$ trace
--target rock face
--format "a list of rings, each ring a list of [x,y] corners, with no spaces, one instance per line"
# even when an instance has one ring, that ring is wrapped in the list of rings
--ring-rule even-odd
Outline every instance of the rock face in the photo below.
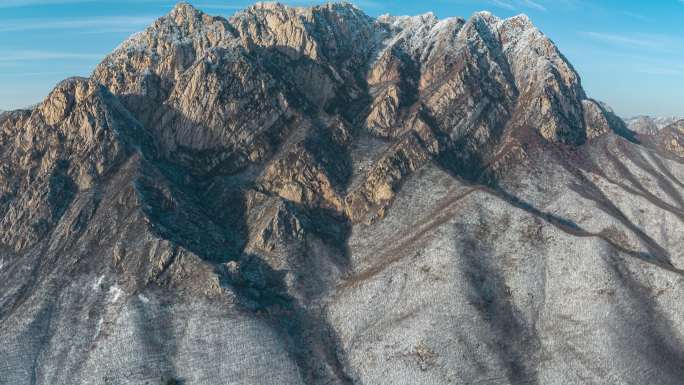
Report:
[[[684,120],[681,120],[674,123],[663,128],[660,137],[660,141],[662,146],[668,151],[680,157],[680,158],[684,158]]]
[[[66,79],[37,107],[0,115],[0,384],[456,384],[679,383],[684,376],[683,269],[684,132],[681,121],[648,136],[633,132],[608,107],[586,97],[577,74],[553,43],[524,16],[502,20],[484,11],[470,17],[439,20],[432,15],[372,18],[346,2],[301,9],[261,2],[224,20],[182,4],[105,57],[89,79]]]

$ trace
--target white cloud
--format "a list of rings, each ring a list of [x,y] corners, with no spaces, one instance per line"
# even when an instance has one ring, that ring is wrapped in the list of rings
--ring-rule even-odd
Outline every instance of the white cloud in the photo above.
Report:
[[[627,36],[623,35],[609,33],[595,32],[583,32],[582,34],[593,39],[598,40],[609,43],[625,45],[630,45],[647,47],[652,46],[659,43],[653,40]]]
[[[514,11],[521,9],[528,9],[545,12],[549,9],[543,4],[544,0],[491,0],[492,4],[497,7],[502,8],[509,10]]]
[[[669,60],[658,57],[646,56],[640,55],[642,56],[634,56],[630,57],[628,63],[631,63],[634,71],[639,73],[671,77],[679,77],[684,75],[684,64],[679,61],[673,60]]]
[[[137,30],[143,26],[147,26],[157,18],[157,16],[111,16],[109,17],[95,17],[72,19],[63,19],[59,20],[47,19],[17,19],[5,20],[0,26],[0,32],[26,31],[33,30],[77,29],[108,29]]]
[[[628,11],[623,11],[622,13],[627,16],[631,17],[631,18],[643,21],[648,22],[652,21],[652,19],[646,16],[641,14]]]
[[[645,74],[663,76],[679,76],[683,74],[682,71],[674,68],[664,67],[655,67],[650,66],[646,67],[637,67],[636,72]]]
[[[6,63],[28,61],[55,60],[97,60],[102,58],[106,55],[102,54],[78,53],[69,52],[47,51],[42,51],[31,50],[27,51],[15,51],[7,53],[0,53],[0,63]]]
[[[644,49],[650,49],[665,52],[676,52],[673,48],[681,44],[681,41],[671,36],[651,34],[639,34],[627,35],[611,33],[597,32],[581,32],[580,34],[597,41],[612,45],[627,47],[634,47]]]
[[[516,10],[517,8],[512,4],[503,0],[492,0],[492,3],[496,6],[510,10]]]
[[[0,3],[0,8],[4,8],[21,7],[39,5],[57,5],[73,3],[77,3],[92,2],[96,0],[2,0]]]
[[[95,3],[103,0],[0,0],[0,8],[9,8],[24,7],[35,6],[58,5],[85,3]],[[138,3],[142,2],[153,3],[165,3],[174,4],[180,0],[118,0],[117,3],[129,2],[130,3]]]
[[[541,4],[532,0],[523,0],[522,2],[528,7],[532,8],[537,10],[546,12],[547,10],[547,8]]]

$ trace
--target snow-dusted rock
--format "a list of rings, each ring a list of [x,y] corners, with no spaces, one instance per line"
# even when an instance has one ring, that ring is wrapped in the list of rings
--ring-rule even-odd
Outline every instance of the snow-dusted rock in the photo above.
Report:
[[[433,15],[371,18],[347,2],[307,8],[260,2],[227,19],[207,15],[184,3],[108,55],[88,79],[66,79],[36,108],[0,114],[0,384],[456,384],[679,383],[684,376],[683,271],[683,129],[680,121],[648,136],[633,132],[608,107],[585,96],[578,74],[553,44],[525,15],[502,20],[485,11],[463,18],[438,19]]]

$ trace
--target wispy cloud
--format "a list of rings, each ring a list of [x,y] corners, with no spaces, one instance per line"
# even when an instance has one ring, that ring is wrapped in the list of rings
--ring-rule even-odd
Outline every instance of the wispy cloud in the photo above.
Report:
[[[516,11],[522,9],[528,9],[545,12],[549,9],[543,4],[543,0],[491,0],[492,5],[501,8],[513,11]]]
[[[67,74],[63,71],[52,71],[30,72],[11,72],[7,73],[3,72],[0,72],[0,77],[11,78],[13,79],[19,77],[36,77],[57,76],[63,78],[73,75],[74,72],[86,72],[93,69],[89,67],[89,68],[83,71],[74,71]]]
[[[655,46],[659,44],[656,40],[641,38],[615,34],[610,33],[596,32],[582,32],[583,35],[592,38],[592,39],[602,41],[607,43],[625,45],[629,45],[647,47]]]
[[[645,67],[637,67],[636,72],[650,75],[667,76],[680,76],[684,74],[682,71],[674,68],[664,67],[658,67],[649,66]]]
[[[507,2],[503,0],[492,0],[493,5],[497,6],[498,7],[510,10],[515,10],[517,9],[516,6],[511,3]]]
[[[52,6],[83,3],[95,3],[103,1],[101,0],[0,0],[0,8],[14,8],[36,6]],[[117,3],[122,3],[126,2],[131,3],[165,3],[174,4],[182,0],[117,0]]]
[[[78,3],[93,2],[97,0],[4,0],[0,2],[0,8],[5,8],[22,7],[40,5],[58,5],[74,3]]]
[[[630,51],[620,50],[616,50],[596,49],[596,51],[586,51],[585,54],[597,57],[598,60],[608,63],[620,63],[612,68],[618,71],[624,71],[631,73],[654,75],[666,77],[682,77],[684,80],[684,63],[671,55],[661,55],[644,52],[642,49]]]
[[[652,19],[646,16],[641,14],[628,11],[623,11],[622,13],[627,16],[638,20],[648,22],[652,21]]]
[[[669,60],[658,57],[646,56],[640,55],[642,56],[635,56],[630,58],[629,61],[632,65],[633,70],[638,73],[668,77],[680,77],[684,76],[684,64],[675,60]]]
[[[522,2],[528,7],[532,8],[537,10],[546,12],[547,10],[547,8],[541,4],[532,0],[523,0]]]
[[[581,32],[581,35],[597,41],[612,45],[627,47],[632,47],[656,50],[666,52],[672,52],[674,47],[681,43],[681,41],[671,36],[650,34],[637,34],[627,35],[611,33],[597,32]]]
[[[97,60],[103,58],[105,54],[78,53],[70,52],[47,51],[19,51],[0,53],[0,63],[6,63],[30,61],[55,60]]]
[[[7,32],[37,30],[77,29],[109,29],[136,30],[149,24],[157,18],[157,16],[111,16],[107,17],[95,17],[72,19],[63,19],[59,20],[49,19],[19,19],[5,20],[0,26],[0,32]]]

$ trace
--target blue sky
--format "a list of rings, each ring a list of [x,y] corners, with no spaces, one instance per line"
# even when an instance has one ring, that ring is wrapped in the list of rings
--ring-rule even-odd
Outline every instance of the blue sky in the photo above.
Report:
[[[478,10],[489,10],[502,18],[525,12],[539,28],[552,38],[577,69],[589,96],[606,102],[622,116],[645,114],[665,116],[684,115],[684,0],[457,0],[401,1],[360,0],[355,3],[370,15],[390,14],[417,14],[432,11],[439,17],[458,16],[467,17]],[[0,109],[13,109],[39,102],[58,81],[73,75],[87,76],[101,59],[132,33],[143,29],[156,18],[168,12],[174,5],[174,0],[0,0]],[[197,0],[189,2],[211,14],[229,15],[253,2],[240,0]],[[292,5],[311,5],[318,1],[280,1]]]

